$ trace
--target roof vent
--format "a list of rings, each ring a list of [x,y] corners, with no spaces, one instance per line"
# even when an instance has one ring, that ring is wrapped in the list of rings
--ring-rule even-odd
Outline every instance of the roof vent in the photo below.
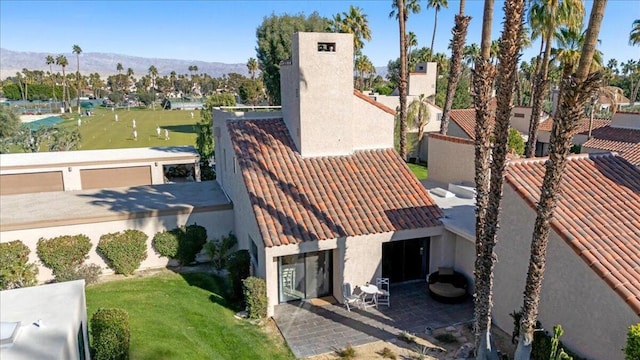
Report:
[[[4,348],[12,346],[20,330],[21,322],[0,322],[0,347]]]

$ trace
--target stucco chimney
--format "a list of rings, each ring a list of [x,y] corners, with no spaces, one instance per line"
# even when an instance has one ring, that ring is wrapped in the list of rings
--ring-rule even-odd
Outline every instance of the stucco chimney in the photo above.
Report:
[[[306,157],[346,155],[353,153],[353,124],[352,120],[353,76],[353,35],[345,33],[306,33],[300,32],[293,35],[291,60],[281,63],[281,91],[283,119],[295,144],[301,155]]]

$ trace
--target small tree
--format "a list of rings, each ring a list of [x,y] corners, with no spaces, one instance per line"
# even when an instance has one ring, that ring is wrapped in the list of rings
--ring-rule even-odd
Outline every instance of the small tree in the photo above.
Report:
[[[524,155],[525,144],[521,134],[519,131],[513,128],[509,128],[508,141],[507,145],[510,152],[514,153],[520,156]]]
[[[231,233],[228,235],[218,239],[211,240],[205,244],[204,248],[212,263],[214,267],[218,270],[225,268],[228,256],[230,251],[237,243],[237,238]]]
[[[36,279],[38,272],[36,265],[32,263],[28,263],[29,255],[30,251],[28,247],[19,240],[8,242],[0,244],[0,289],[4,290],[23,287],[32,286],[37,283]]]

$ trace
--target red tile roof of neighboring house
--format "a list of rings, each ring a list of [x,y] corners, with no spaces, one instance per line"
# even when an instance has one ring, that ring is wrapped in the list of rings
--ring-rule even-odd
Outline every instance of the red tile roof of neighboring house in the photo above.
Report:
[[[589,118],[586,117],[581,119],[574,133],[577,134],[582,134],[587,135],[589,128]],[[611,125],[611,119],[598,118],[594,118],[593,126],[592,130]],[[553,119],[554,118],[550,117],[542,122],[539,126],[539,131],[546,131],[551,132],[553,123]]]
[[[569,158],[560,188],[560,197],[551,226],[573,249],[636,313],[640,314],[640,170],[618,156],[607,154],[580,154]],[[512,161],[507,168],[506,182],[534,209],[539,199],[540,188],[544,174],[546,158]]]
[[[475,140],[475,134],[476,114],[475,109],[455,109],[450,111],[450,117],[451,121],[455,122],[467,135],[470,139]],[[492,115],[490,118],[490,125],[492,128],[495,120]]]
[[[368,96],[364,94],[357,90],[354,90],[353,92],[355,96],[369,103],[390,114],[395,116],[396,115],[396,111],[383,104],[372,99]]]
[[[439,226],[442,213],[428,193],[393,149],[355,151],[353,155],[343,156],[302,158],[297,150],[282,119],[255,120],[228,121],[227,126],[264,244],[268,247],[309,241]]]
[[[431,138],[433,138],[441,140],[455,143],[468,144],[473,145],[474,141],[473,140],[457,137],[445,135],[442,135],[438,133],[430,133],[428,136]]]
[[[640,166],[640,130],[628,129],[605,126],[592,131],[592,138],[586,141],[582,146],[585,147],[617,152],[624,158],[636,166]]]

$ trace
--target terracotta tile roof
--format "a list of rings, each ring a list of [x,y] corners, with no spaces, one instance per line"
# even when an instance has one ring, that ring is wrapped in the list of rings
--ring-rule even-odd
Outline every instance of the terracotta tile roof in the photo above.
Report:
[[[442,135],[438,133],[430,133],[428,136],[431,138],[433,138],[441,140],[455,143],[468,144],[473,145],[475,141],[468,139],[451,136],[446,135]]]
[[[640,216],[640,170],[619,157],[609,154],[581,154],[569,157],[561,188],[559,201],[551,226],[573,249],[636,313],[640,315]],[[534,209],[539,199],[540,188],[544,174],[546,158],[512,161],[507,168],[506,182]]]
[[[467,135],[470,139],[475,140],[475,125],[476,121],[475,116],[476,114],[475,109],[455,109],[450,111],[450,119],[460,127]],[[490,119],[490,126],[493,128],[494,118],[493,115]]]
[[[575,129],[575,134],[582,134],[587,135],[589,127],[589,118],[586,117],[581,119],[576,130]],[[597,129],[603,127],[611,125],[611,119],[598,118],[594,118],[593,129]],[[539,125],[539,131],[546,131],[551,132],[553,123],[553,118],[549,117]]]
[[[624,158],[636,166],[640,166],[640,130],[617,128],[609,126],[605,126],[592,131],[592,138],[586,141],[582,146],[591,148],[617,152]]]
[[[267,247],[317,240],[439,226],[442,213],[428,193],[393,149],[385,149],[358,151],[348,156],[301,158],[282,119],[254,120],[227,121],[227,125],[255,216],[264,242]]]
[[[395,116],[396,115],[396,111],[383,104],[372,99],[368,96],[364,94],[357,90],[354,90],[353,92],[355,96],[369,103],[390,114]]]

